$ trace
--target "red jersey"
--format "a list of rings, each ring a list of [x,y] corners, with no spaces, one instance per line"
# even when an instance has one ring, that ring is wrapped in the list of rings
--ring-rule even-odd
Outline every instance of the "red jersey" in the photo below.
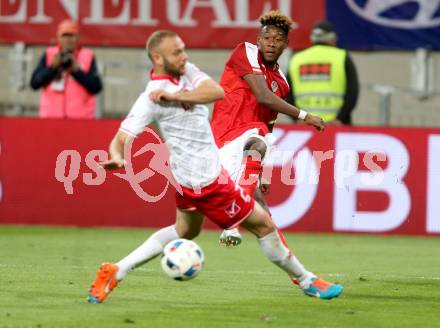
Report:
[[[276,119],[278,113],[271,109],[260,105],[247,82],[243,78],[245,75],[252,74],[264,75],[269,89],[278,96],[284,99],[288,96],[289,86],[285,77],[279,68],[278,63],[273,69],[266,67],[263,63],[262,56],[256,45],[246,42],[239,44],[232,52],[226,64],[220,83],[225,92],[225,98],[215,103],[211,125],[217,145],[221,147],[228,141],[233,140],[247,130],[254,128],[259,128],[263,136],[271,131]]]

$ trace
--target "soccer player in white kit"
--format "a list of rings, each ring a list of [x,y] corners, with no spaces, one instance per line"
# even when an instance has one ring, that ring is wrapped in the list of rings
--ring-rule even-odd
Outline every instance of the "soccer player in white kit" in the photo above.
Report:
[[[343,286],[325,281],[307,270],[283,243],[282,238],[266,211],[230,179],[229,175],[222,169],[217,148],[208,122],[208,109],[203,104],[223,98],[223,90],[218,84],[194,65],[188,62],[183,42],[174,31],[155,31],[147,41],[147,50],[153,65],[150,82],[135,103],[110,144],[110,159],[101,163],[104,169],[118,169],[125,165],[124,148],[152,122],[157,122],[170,152],[170,165],[174,178],[180,186],[182,193],[176,193],[177,210],[175,224],[156,231],[143,244],[117,263],[103,263],[98,270],[96,277],[89,292],[88,299],[89,303],[101,303],[118,284],[132,270],[161,254],[166,244],[178,238],[194,239],[199,233],[205,216],[225,230],[240,225],[256,236],[263,254],[272,262],[297,279],[300,287],[306,295],[326,299],[330,299],[339,296],[343,290]]]

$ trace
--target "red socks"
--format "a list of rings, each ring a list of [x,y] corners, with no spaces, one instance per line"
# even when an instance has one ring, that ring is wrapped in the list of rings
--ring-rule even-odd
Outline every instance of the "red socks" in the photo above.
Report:
[[[244,168],[239,181],[239,185],[245,190],[247,194],[251,195],[253,197],[256,188],[258,184],[260,173],[261,175],[262,169],[261,160],[256,160],[251,157],[253,156],[247,156],[243,158],[243,164]]]

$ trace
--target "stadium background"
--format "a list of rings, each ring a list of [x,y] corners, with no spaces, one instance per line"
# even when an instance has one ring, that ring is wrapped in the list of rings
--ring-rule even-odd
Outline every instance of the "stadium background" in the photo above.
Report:
[[[160,226],[173,220],[171,191],[158,203],[148,204],[138,197],[127,182],[108,173],[105,182],[99,180],[93,163],[86,164],[86,156],[93,150],[105,150],[119,122],[147,81],[149,66],[143,45],[149,33],[158,28],[176,29],[186,41],[191,60],[218,81],[230,50],[240,41],[255,41],[258,24],[255,19],[266,9],[278,8],[290,14],[296,25],[291,35],[291,49],[281,59],[280,63],[285,69],[291,52],[308,46],[309,29],[317,19],[329,18],[336,24],[341,46],[350,50],[357,66],[361,84],[361,96],[353,118],[355,128],[330,128],[320,136],[306,129],[280,125],[278,131],[280,147],[286,151],[303,150],[306,157],[310,151],[350,148],[361,154],[367,151],[385,151],[389,160],[377,164],[385,169],[386,181],[373,188],[357,182],[363,171],[362,167],[337,187],[332,176],[341,174],[333,158],[322,167],[321,178],[317,187],[307,182],[294,186],[284,186],[279,179],[274,181],[273,193],[269,199],[274,210],[280,207],[278,223],[289,231],[342,232],[365,232],[407,234],[440,234],[440,210],[436,196],[440,183],[440,105],[439,90],[440,9],[437,1],[403,1],[325,0],[303,1],[276,0],[150,1],[52,1],[34,0],[8,1],[2,0],[0,10],[0,109],[0,141],[0,223],[139,226]],[[104,91],[100,96],[100,116],[106,120],[76,121],[39,120],[34,118],[37,114],[39,94],[29,90],[28,83],[32,71],[45,46],[54,41],[57,22],[68,17],[79,19],[83,43],[95,51],[103,75]],[[72,183],[72,194],[68,193],[61,175],[57,176],[56,169],[65,167],[57,161],[64,150],[73,150],[67,155],[65,177],[72,173],[72,158],[80,156],[78,176]],[[157,175],[142,184],[145,191],[158,192],[165,185],[164,177]],[[123,199],[116,200],[115,191],[124,188]],[[288,211],[297,204],[306,204],[294,214]],[[281,170],[287,163],[275,163],[276,170]],[[358,144],[370,144],[372,149],[361,148]],[[35,160],[30,171],[27,163]],[[288,123],[287,118],[280,118],[280,122]],[[293,165],[297,171],[299,161]]]

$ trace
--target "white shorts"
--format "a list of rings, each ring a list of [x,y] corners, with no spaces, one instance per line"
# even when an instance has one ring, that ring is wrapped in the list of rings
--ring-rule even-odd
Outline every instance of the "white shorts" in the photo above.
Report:
[[[272,146],[271,139],[271,133],[265,136],[259,135],[259,129],[255,128],[246,131],[238,137],[227,143],[221,148],[219,150],[220,157],[221,163],[224,168],[229,174],[232,180],[237,183],[241,176],[242,172],[244,168],[242,165],[243,157],[243,150],[245,145],[249,138],[257,138],[261,140],[265,143],[266,147],[266,151],[265,155],[262,160],[262,164],[264,163],[264,159],[267,158]]]

